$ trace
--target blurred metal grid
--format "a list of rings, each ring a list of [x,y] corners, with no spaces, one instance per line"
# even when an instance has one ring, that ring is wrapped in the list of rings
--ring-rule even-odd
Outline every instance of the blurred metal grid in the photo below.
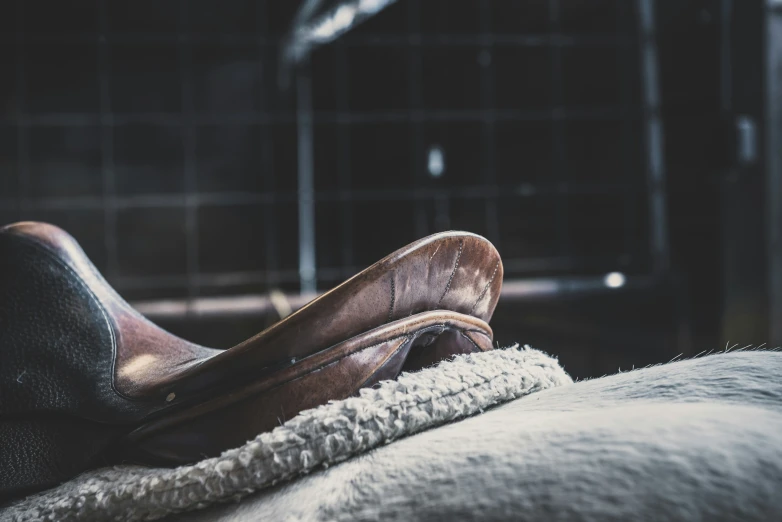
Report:
[[[637,255],[630,247],[635,223],[633,194],[644,190],[650,202],[651,246],[647,259],[640,260],[639,267],[660,269],[659,257],[667,248],[664,219],[658,107],[654,98],[654,59],[653,20],[646,18],[655,4],[650,0],[637,0],[636,4],[617,2],[617,19],[623,23],[635,19],[626,12],[637,8],[639,26],[608,34],[562,34],[561,20],[563,1],[548,0],[548,27],[545,34],[495,34],[491,28],[492,0],[481,1],[478,34],[421,34],[421,0],[399,0],[407,14],[408,27],[397,34],[358,32],[334,43],[335,111],[313,110],[310,117],[313,124],[336,124],[338,188],[314,191],[315,202],[340,202],[339,265],[317,267],[318,279],[330,284],[364,267],[356,262],[353,201],[413,201],[415,208],[415,232],[417,237],[434,231],[428,212],[434,203],[435,223],[451,223],[451,201],[456,197],[483,202],[486,236],[500,244],[516,239],[502,235],[497,205],[500,197],[515,197],[521,205],[542,195],[553,196],[556,208],[555,240],[559,255],[505,258],[507,275],[519,277],[529,273],[574,273],[633,269]],[[104,214],[104,241],[107,277],[121,289],[185,289],[191,299],[207,289],[247,284],[296,288],[302,273],[277,266],[279,237],[291,231],[276,223],[275,204],[293,205],[298,199],[295,191],[277,188],[268,172],[275,170],[272,136],[279,124],[294,124],[302,118],[293,107],[274,109],[267,89],[262,89],[260,111],[201,113],[193,106],[193,45],[198,44],[239,44],[256,46],[260,57],[279,45],[262,10],[258,9],[258,34],[202,34],[188,31],[189,2],[180,0],[177,33],[153,33],[113,34],[108,25],[107,0],[100,0],[96,35],[46,33],[1,35],[2,41],[16,44],[16,112],[8,123],[17,128],[17,167],[20,196],[0,199],[0,210],[15,211],[25,219],[50,210],[101,210]],[[356,189],[350,182],[365,173],[355,173],[349,126],[356,124],[409,123],[412,158],[423,158],[426,147],[425,123],[452,123],[473,122],[481,124],[482,177],[476,185],[467,187],[425,187],[425,165],[418,161],[412,186],[376,190]],[[479,79],[481,108],[461,110],[428,108],[423,101],[424,76],[421,49],[470,45],[491,57],[495,45],[551,49],[551,106],[526,109],[497,109],[495,65],[484,67]],[[27,108],[26,41],[53,43],[96,43],[99,96],[99,113],[34,113]],[[30,128],[54,126],[72,127],[99,125],[102,186],[101,196],[69,197],[31,197],[30,192]],[[180,69],[182,111],[172,113],[112,112],[110,76],[112,44],[175,43]],[[177,193],[119,194],[115,177],[114,130],[117,126],[140,124],[181,126],[184,152],[183,190]],[[595,122],[604,120],[624,122],[623,142],[616,145],[627,173],[635,169],[629,140],[633,140],[633,121],[646,122],[647,186],[593,182],[576,183],[566,178],[568,152],[564,124],[574,121]],[[263,191],[204,191],[198,189],[195,126],[211,124],[259,124],[265,171]],[[184,209],[186,263],[182,274],[144,275],[121,273],[117,213],[123,209],[179,208]],[[263,205],[265,234],[266,269],[261,271],[203,272],[199,262],[199,208],[205,206]],[[351,109],[348,98],[349,48],[354,47],[401,48],[407,49],[409,108],[374,112]],[[545,182],[526,182],[514,187],[501,186],[497,180],[496,127],[497,122],[545,121],[552,124],[552,180]],[[619,194],[625,196],[625,251],[618,255],[575,256],[571,250],[568,195]],[[619,104],[565,107],[562,50],[566,48],[586,48],[595,53],[614,53],[622,69]],[[644,101],[634,96],[634,77],[647,80]],[[24,1],[17,0],[17,27],[24,27]],[[332,231],[319,231],[316,240],[321,249]],[[316,164],[313,171],[317,179],[320,166]]]

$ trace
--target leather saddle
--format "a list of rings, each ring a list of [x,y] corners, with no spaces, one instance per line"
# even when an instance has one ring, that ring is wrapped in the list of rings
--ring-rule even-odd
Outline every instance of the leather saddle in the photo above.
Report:
[[[226,351],[199,346],[164,331],[134,310],[109,286],[72,237],[54,225],[24,222],[0,228],[0,501],[49,487],[88,469],[124,461],[154,465],[177,465],[215,456],[281,424],[303,410],[349,396],[384,379],[393,379],[402,371],[416,371],[455,354],[491,350],[493,333],[487,323],[499,299],[503,270],[497,250],[482,237],[461,231],[432,235],[396,251],[259,334]]]

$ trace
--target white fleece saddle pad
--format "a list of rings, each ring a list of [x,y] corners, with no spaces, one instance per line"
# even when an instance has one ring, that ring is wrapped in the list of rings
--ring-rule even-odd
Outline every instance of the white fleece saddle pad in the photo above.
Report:
[[[326,467],[408,435],[481,412],[485,408],[545,389],[573,382],[553,358],[532,348],[512,348],[456,357],[435,367],[384,382],[377,388],[362,390],[359,397],[338,401],[302,413],[271,432],[262,434],[245,445],[193,465],[172,469],[123,466],[89,472],[49,491],[29,497],[0,512],[0,519],[19,521],[46,520],[59,521],[82,520],[154,520],[170,514],[197,509],[218,502],[239,499],[251,493],[320,467]]]
[[[554,360],[535,350],[521,349],[466,356],[365,392],[360,398],[336,402],[293,419],[283,427],[219,458],[175,470],[123,468],[94,472],[27,500],[0,514],[0,520],[139,520],[165,517],[166,522],[333,521],[541,520],[566,521],[689,520],[782,521],[782,354],[768,351],[726,353],[652,367],[573,384]],[[499,402],[508,402],[479,415],[470,415]]]
[[[732,352],[657,366],[538,391],[461,421],[418,433],[296,480],[260,491],[236,504],[218,506],[169,518],[165,522],[350,521],[434,522],[439,521],[583,521],[608,522],[651,521],[782,521],[782,354],[773,352]]]

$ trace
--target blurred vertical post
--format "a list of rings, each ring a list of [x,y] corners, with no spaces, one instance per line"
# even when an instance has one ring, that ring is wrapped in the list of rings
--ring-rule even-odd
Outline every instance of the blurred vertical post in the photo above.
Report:
[[[315,292],[317,283],[315,246],[315,233],[312,99],[309,54],[316,46],[333,41],[362,21],[376,14],[395,0],[373,0],[343,1],[305,0],[297,12],[282,57],[283,72],[281,79],[283,84],[287,84],[287,71],[295,70],[297,105],[298,161],[299,256],[300,290],[302,294]]]
[[[767,139],[766,148],[767,164],[766,168],[767,222],[768,263],[769,275],[769,314],[770,322],[769,342],[772,347],[782,346],[782,0],[768,0],[766,12],[766,90]]]
[[[764,60],[772,60],[779,43],[772,30],[767,37],[763,34],[764,24],[772,22],[773,4],[732,0],[722,0],[721,21],[721,114],[725,127],[725,164],[720,181],[720,204],[722,244],[722,344],[742,346],[781,342],[775,322],[773,239],[769,235],[778,224],[779,217],[774,218],[774,173],[779,167],[779,142],[776,134],[779,88],[771,83],[764,87],[764,82],[775,82],[775,64],[765,68]],[[762,144],[764,139],[769,141],[765,158]],[[767,5],[771,5],[771,13],[765,10]],[[765,89],[768,94],[766,98],[762,95]]]
[[[661,274],[669,269],[669,252],[666,210],[664,155],[663,148],[663,130],[660,109],[660,96],[656,36],[655,10],[656,4],[655,0],[638,0],[641,79],[647,178],[650,218],[651,251],[654,273]]]
[[[314,196],[313,125],[311,85],[311,78],[308,58],[304,57],[296,68],[297,114],[298,154],[298,206],[299,228],[299,263],[300,291],[303,294],[316,292],[315,230]]]

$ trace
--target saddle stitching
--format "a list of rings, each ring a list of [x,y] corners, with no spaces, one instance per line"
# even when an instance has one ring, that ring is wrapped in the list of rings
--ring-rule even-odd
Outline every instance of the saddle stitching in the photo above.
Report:
[[[499,259],[496,264],[492,275],[489,281],[473,305],[470,310],[469,315],[473,315],[474,310],[480,302],[485,296],[488,290],[494,281],[498,272],[498,270],[500,263]]]
[[[439,308],[440,304],[444,298],[447,294],[451,286],[452,281],[459,266],[460,260],[463,251],[464,241],[462,238],[459,245],[459,250],[456,258],[454,267],[451,273],[448,281],[444,291],[437,303],[435,308]]]

